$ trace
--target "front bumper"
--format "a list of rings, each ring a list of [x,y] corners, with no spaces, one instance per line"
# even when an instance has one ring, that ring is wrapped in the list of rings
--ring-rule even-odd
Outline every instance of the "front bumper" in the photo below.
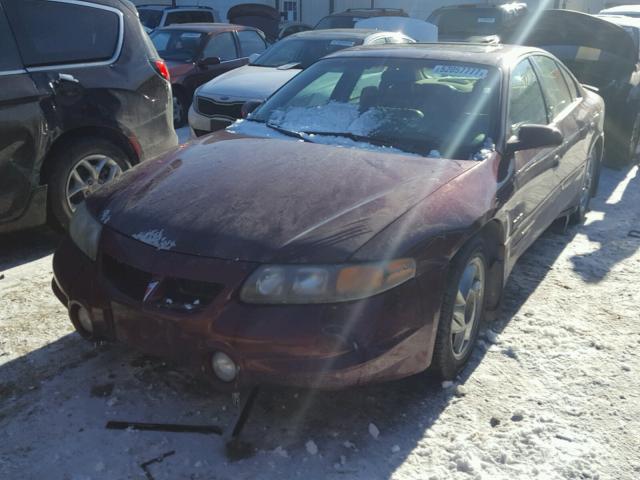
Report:
[[[219,116],[206,116],[195,110],[193,103],[189,110],[188,117],[188,121],[196,136],[200,137],[206,134],[221,130],[226,128],[235,122],[236,118]]]
[[[418,295],[418,281],[411,281],[393,290],[366,300],[341,304],[273,306],[244,304],[238,298],[238,291],[246,277],[256,268],[256,264],[198,257],[157,250],[105,228],[97,262],[91,262],[67,238],[54,256],[54,292],[68,308],[81,304],[91,312],[96,337],[124,343],[148,354],[172,359],[205,373],[219,388],[228,389],[267,384],[322,388],[339,388],[406,377],[424,371],[430,364],[439,305]],[[108,258],[113,258],[142,272],[149,272],[154,281],[180,278],[222,285],[214,299],[199,309],[182,308],[174,302],[170,308],[165,307],[161,298],[150,302],[124,291],[109,272]],[[240,366],[240,373],[235,382],[228,384],[216,379],[210,364],[213,352],[225,352]]]

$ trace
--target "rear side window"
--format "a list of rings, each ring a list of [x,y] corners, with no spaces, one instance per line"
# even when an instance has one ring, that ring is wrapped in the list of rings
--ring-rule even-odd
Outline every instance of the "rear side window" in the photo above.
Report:
[[[241,55],[245,57],[255,54],[259,54],[265,51],[267,47],[265,42],[261,36],[256,32],[252,30],[237,31],[240,43],[241,51]]]
[[[25,65],[29,67],[106,61],[114,56],[118,48],[120,31],[120,16],[114,11],[101,8],[57,1],[31,0],[21,0],[7,4],[7,13],[12,24]]]
[[[509,90],[509,119],[513,135],[517,134],[520,127],[524,124],[537,124],[546,125],[548,122],[543,95],[538,79],[529,60],[524,60],[517,65],[512,73]]]
[[[540,74],[540,80],[542,84],[549,112],[549,117],[552,119],[556,118],[566,107],[572,103],[574,97],[571,94],[567,85],[563,74],[557,63],[549,57],[538,56],[534,56],[533,59],[539,70]]]
[[[204,59],[216,57],[219,57],[221,61],[229,61],[238,58],[235,42],[232,34],[228,32],[225,32],[210,38],[208,43],[203,52],[202,56]]]
[[[0,73],[8,71],[20,70],[23,68],[19,57],[16,48],[12,33],[9,27],[8,22],[0,4]]]

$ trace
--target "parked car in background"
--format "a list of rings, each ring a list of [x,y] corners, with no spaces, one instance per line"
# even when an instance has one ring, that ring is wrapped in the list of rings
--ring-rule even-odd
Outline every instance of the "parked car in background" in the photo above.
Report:
[[[151,35],[152,42],[162,58],[166,60],[171,76],[173,95],[173,104],[174,126],[178,128],[185,125],[195,89],[215,77],[247,64],[251,56],[264,52],[268,46],[266,40],[259,30],[249,27],[226,24],[182,24],[156,29]]]
[[[374,17],[356,22],[355,28],[362,29],[369,29],[401,33],[411,38],[418,43],[438,42],[438,31],[436,26],[423,20],[405,17],[394,17],[388,16],[386,17]]]
[[[540,13],[535,24],[522,29],[530,34],[522,39],[522,43],[543,48],[558,57],[574,74],[583,83],[597,88],[600,95],[604,98],[606,106],[606,151],[605,160],[610,166],[619,167],[627,165],[633,160],[637,158],[640,135],[640,67],[638,63],[638,45],[624,28],[613,23],[590,15],[564,10],[547,10]]]
[[[203,6],[172,6],[152,4],[137,5],[140,20],[145,29],[145,31],[149,33],[156,29],[175,24],[194,23],[214,23],[219,19],[218,14],[212,8]]]
[[[640,18],[640,5],[621,5],[601,10],[598,15],[613,15],[618,16],[620,15],[629,17]]]
[[[406,17],[410,16],[404,10],[395,8],[353,8],[339,13],[335,13],[325,17],[319,21],[315,28],[316,30],[333,29],[355,28],[355,24],[359,21],[369,18],[385,16]]]
[[[47,219],[65,228],[72,214],[88,194],[117,177],[131,166],[166,152],[179,144],[172,123],[169,73],[143,29],[132,4],[118,0],[86,0],[82,2],[31,0],[0,0],[0,233],[44,224]]]
[[[578,223],[584,218],[593,189],[594,171],[602,153],[603,100],[583,87],[555,57],[540,49],[506,46],[423,44],[370,46],[344,50],[324,58],[291,80],[244,121],[125,176],[116,187],[97,192],[73,220],[76,227],[54,255],[54,289],[79,333],[90,340],[121,341],[148,354],[175,359],[207,374],[219,388],[235,391],[244,386],[272,384],[337,388],[402,378],[431,368],[438,376],[453,380],[470,358],[485,311],[497,308],[504,285],[517,259],[557,217],[569,215]],[[175,199],[189,187],[188,201]]]
[[[520,31],[518,27],[528,12],[526,3],[507,3],[499,5],[487,4],[454,5],[446,6],[436,9],[430,16],[427,21],[438,26],[439,40],[443,42],[455,41],[512,43],[516,34]]]
[[[280,28],[281,15],[279,11],[273,7],[262,4],[257,4],[247,3],[237,5],[229,9],[227,16],[230,23],[240,25],[252,27],[258,29],[263,32],[269,43],[273,43],[277,41]]]
[[[309,25],[297,22],[286,22],[280,24],[280,29],[278,35],[278,40],[280,40],[294,34],[299,33],[306,31],[312,30],[315,28]]]
[[[194,95],[194,102],[189,112],[189,123],[197,137],[226,127],[238,119],[242,117],[242,107],[248,101],[262,101],[303,70],[321,58],[336,51],[355,46],[390,43],[414,43],[412,39],[402,34],[391,32],[381,32],[373,30],[347,29],[335,29],[331,30],[313,30],[292,35],[275,44],[250,64],[221,76],[200,87]]]

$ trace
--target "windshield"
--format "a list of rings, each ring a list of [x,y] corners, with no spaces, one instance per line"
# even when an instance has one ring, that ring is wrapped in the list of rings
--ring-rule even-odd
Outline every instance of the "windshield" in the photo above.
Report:
[[[281,41],[275,44],[257,59],[253,63],[253,65],[267,67],[279,67],[285,65],[293,64],[300,65],[301,68],[307,68],[321,58],[333,52],[361,44],[362,40],[348,39],[341,40],[337,39],[313,39],[292,38]]]
[[[143,25],[144,26],[152,30],[156,28],[159,24],[161,20],[163,12],[157,10],[145,9],[139,9],[138,11],[140,20]]]
[[[499,76],[496,69],[482,65],[419,59],[335,58],[320,61],[296,77],[253,113],[245,124],[261,123],[267,128],[314,143],[338,143],[345,146],[364,147],[372,145],[421,155],[463,159],[477,158],[478,153],[492,146],[496,134]],[[235,132],[242,133],[235,125]]]
[[[316,30],[327,29],[354,28],[355,24],[359,21],[365,18],[340,15],[337,16],[328,16],[324,18],[317,24],[315,28]]]
[[[203,34],[199,32],[168,30],[163,31],[157,31],[151,34],[151,38],[156,49],[161,57],[166,60],[183,61],[189,62],[195,60],[199,50]]]
[[[498,34],[501,27],[502,20],[502,16],[499,9],[490,9],[475,8],[471,9],[458,9],[446,10],[440,13],[437,22],[439,34],[444,35],[488,36]]]

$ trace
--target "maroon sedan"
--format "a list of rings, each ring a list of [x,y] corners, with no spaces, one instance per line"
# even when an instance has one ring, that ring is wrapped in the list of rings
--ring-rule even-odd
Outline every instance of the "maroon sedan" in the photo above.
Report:
[[[579,223],[588,209],[602,154],[603,101],[599,96],[582,88],[568,70],[552,55],[534,48],[459,44],[363,47],[330,55],[294,78],[246,119],[158,160],[127,171],[117,185],[105,187],[87,201],[73,219],[70,235],[54,256],[54,291],[68,309],[75,328],[86,338],[124,342],[147,353],[177,359],[207,373],[220,387],[235,388],[260,384],[280,384],[334,388],[407,377],[430,367],[443,378],[454,378],[470,357],[485,310],[497,307],[506,280],[516,260],[556,218],[566,216]]]
[[[266,50],[267,44],[262,31],[253,28],[238,25],[207,23],[198,24],[178,24],[154,30],[150,37],[159,54],[167,63],[171,77],[173,94],[174,126],[178,129],[186,124],[188,111],[196,88],[212,79],[229,71],[247,64],[250,57]]]

